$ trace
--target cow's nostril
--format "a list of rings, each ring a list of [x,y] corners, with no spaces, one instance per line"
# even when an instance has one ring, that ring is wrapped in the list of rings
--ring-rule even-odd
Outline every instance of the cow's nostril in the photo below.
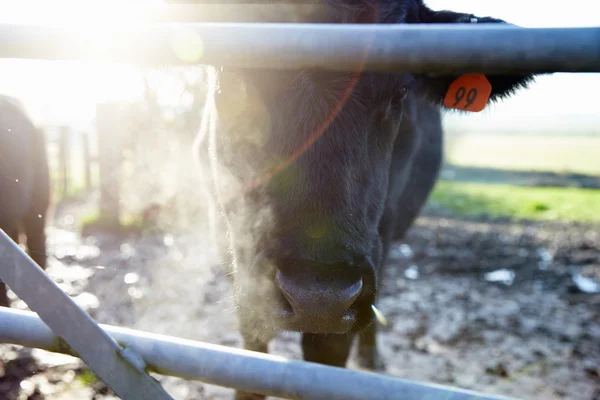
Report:
[[[342,318],[358,298],[363,288],[362,279],[348,276],[329,277],[325,279],[314,271],[302,274],[288,274],[278,271],[276,275],[276,281],[283,295],[296,315],[301,318],[318,319],[335,319]]]

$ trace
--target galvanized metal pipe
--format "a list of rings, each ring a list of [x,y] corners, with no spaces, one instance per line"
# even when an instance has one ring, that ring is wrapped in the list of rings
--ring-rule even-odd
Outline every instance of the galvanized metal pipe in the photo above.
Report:
[[[363,400],[367,399],[390,400],[421,400],[426,398],[454,400],[490,400],[503,398],[438,385],[413,382],[378,374],[356,371],[300,361],[287,360],[281,357],[217,345],[187,340],[101,324],[101,328],[119,343],[132,349],[143,358],[150,370],[162,374],[273,396],[294,399],[337,400]],[[61,348],[59,340],[45,324],[33,313],[8,309],[0,307],[0,341],[30,347],[68,354],[68,350]]]
[[[62,60],[109,60],[128,63],[159,65],[206,64],[283,69],[318,68],[340,71],[402,71],[420,73],[445,73],[484,72],[489,73],[600,72],[600,28],[524,28],[491,24],[326,24],[270,23],[176,23],[121,26],[102,26],[102,30],[79,27],[59,27],[0,24],[0,58],[16,58]]]
[[[96,374],[120,396],[125,399],[172,400],[168,393],[144,370],[143,362],[129,350],[123,348],[111,337],[61,289],[51,279],[29,256],[0,229],[0,279],[10,287],[31,309],[36,311],[52,330],[55,344],[63,352],[76,353]],[[13,329],[20,325],[12,321],[0,322],[0,330],[5,328],[14,333]],[[33,333],[26,330],[21,333],[25,338]],[[44,334],[50,333],[49,328],[39,319],[45,328]]]

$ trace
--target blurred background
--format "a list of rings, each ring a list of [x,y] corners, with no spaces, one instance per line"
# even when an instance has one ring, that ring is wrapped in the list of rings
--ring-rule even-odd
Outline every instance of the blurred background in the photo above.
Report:
[[[600,399],[600,201],[600,74],[556,74],[539,78],[532,87],[477,114],[447,113],[444,117],[446,147],[442,175],[426,208],[407,238],[393,247],[380,307],[390,324],[381,327],[381,342],[388,373],[405,378],[440,383],[527,399]],[[0,59],[0,94],[17,97],[46,136],[52,183],[52,206],[48,229],[49,275],[99,322],[237,347],[241,346],[231,294],[208,231],[209,211],[189,148],[200,127],[206,84],[203,67],[150,68],[104,63]],[[0,399],[102,399],[117,398],[76,359],[0,344]],[[540,0],[513,1],[427,0],[429,7],[493,16],[524,27],[563,27],[600,26],[600,14],[595,1],[575,0],[553,4]],[[144,20],[144,13],[132,2],[0,1],[0,23],[48,23]],[[231,390],[170,378],[159,378],[175,399],[226,399]],[[272,344],[271,352],[299,359],[298,335],[285,333]],[[11,292],[15,308],[28,308]]]

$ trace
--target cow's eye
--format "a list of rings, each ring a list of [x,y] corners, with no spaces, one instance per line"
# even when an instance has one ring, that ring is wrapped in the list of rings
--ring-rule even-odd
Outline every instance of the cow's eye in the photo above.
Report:
[[[406,98],[409,92],[409,88],[407,86],[403,86],[396,92],[395,92],[393,96],[387,105],[386,105],[382,114],[382,119],[386,120],[392,116],[394,112],[394,110],[398,110],[401,105],[402,101]]]
[[[397,104],[401,103],[407,96],[409,92],[409,87],[407,86],[402,86],[394,96],[392,100],[392,103],[396,105]]]

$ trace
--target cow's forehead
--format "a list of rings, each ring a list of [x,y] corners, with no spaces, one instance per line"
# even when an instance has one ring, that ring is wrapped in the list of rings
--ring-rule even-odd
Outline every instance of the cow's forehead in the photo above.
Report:
[[[250,69],[246,70],[225,70],[221,72],[221,85],[218,92],[219,102],[221,110],[228,115],[233,114],[239,119],[257,118],[265,113],[271,113],[273,118],[277,114],[285,115],[286,122],[302,126],[312,123],[311,118],[321,120],[327,117],[330,111],[342,105],[345,110],[352,110],[355,118],[359,109],[383,106],[405,87],[414,91],[416,87],[416,80],[412,74],[396,72],[385,73],[357,72],[342,72],[307,70],[275,70]]]
[[[236,13],[242,19],[254,22],[287,23],[359,23],[392,22],[389,17],[393,15],[393,22],[401,22],[410,7],[418,5],[421,0],[312,0],[286,3],[277,0],[267,4],[257,4],[250,2],[241,4],[231,11]]]
[[[347,91],[353,92],[353,96],[360,95],[363,102],[368,101],[372,95],[385,98],[397,91],[403,86],[412,86],[415,78],[409,73],[376,73],[356,71],[352,72],[343,72],[303,69],[305,70],[274,70],[252,69],[233,69],[221,71],[219,78],[220,83],[219,96],[234,97],[242,96],[262,101],[273,106],[281,100],[282,96],[286,98],[290,96],[298,101],[305,101],[309,98],[315,101],[322,98],[337,98]]]

